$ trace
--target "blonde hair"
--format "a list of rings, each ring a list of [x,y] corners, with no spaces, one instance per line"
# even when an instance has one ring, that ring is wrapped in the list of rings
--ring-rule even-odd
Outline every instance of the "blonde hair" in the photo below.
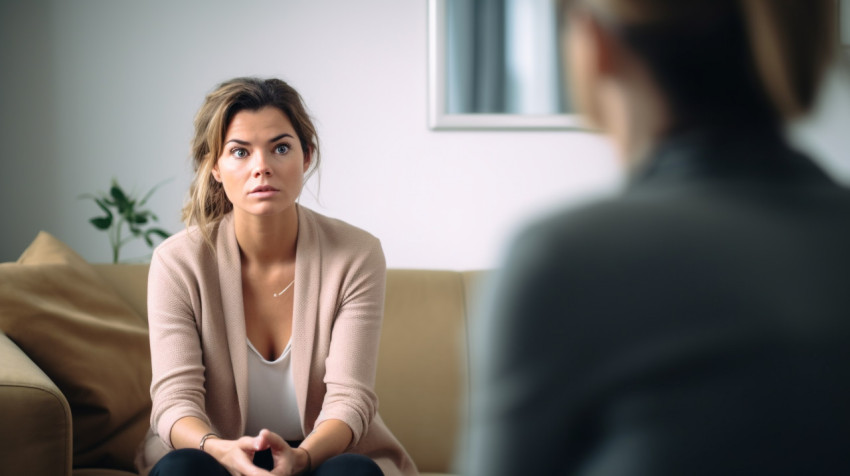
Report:
[[[754,105],[759,101],[775,117],[787,120],[805,114],[812,109],[828,66],[833,59],[836,45],[836,2],[831,0],[562,0],[562,13],[570,3],[584,4],[615,28],[638,55],[646,61],[675,108],[693,100],[689,112],[698,114],[700,106],[714,106],[717,98],[711,97],[700,102],[699,95],[706,92],[703,84],[689,88],[686,82],[700,82],[700,75],[707,73],[712,79],[729,82],[718,87],[715,93],[724,88],[741,89],[740,96]],[[693,65],[690,77],[681,73]],[[737,63],[724,60],[729,56],[735,57]]]
[[[269,106],[278,108],[288,117],[299,139],[306,158],[309,153],[311,161],[306,177],[311,176],[317,169],[320,161],[319,142],[315,127],[298,92],[285,82],[279,79],[237,78],[222,83],[207,96],[194,121],[194,136],[191,143],[191,150],[194,172],[188,199],[183,209],[182,218],[187,226],[196,225],[207,243],[211,244],[210,227],[232,210],[233,206],[226,196],[222,185],[213,178],[212,171],[221,154],[226,131],[236,113],[245,110],[255,111]]]

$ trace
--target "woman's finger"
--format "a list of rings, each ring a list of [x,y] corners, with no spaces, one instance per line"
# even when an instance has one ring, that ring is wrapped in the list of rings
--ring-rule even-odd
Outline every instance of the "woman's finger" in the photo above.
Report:
[[[263,429],[255,439],[256,444],[255,445],[256,450],[259,451],[271,448],[275,452],[290,450],[291,448],[283,438],[277,434],[266,429]]]
[[[235,469],[238,474],[246,476],[273,476],[270,472],[253,464],[251,456],[247,453],[243,453],[233,461],[233,469]]]
[[[246,452],[253,452],[258,450],[255,447],[256,439],[248,436],[244,436],[236,440],[237,447]]]
[[[249,437],[243,437],[236,440],[236,446],[226,458],[228,464],[225,464],[232,473],[234,472],[239,475],[250,476],[271,476],[270,472],[258,467],[253,464],[253,456],[256,451],[255,447],[255,438]]]

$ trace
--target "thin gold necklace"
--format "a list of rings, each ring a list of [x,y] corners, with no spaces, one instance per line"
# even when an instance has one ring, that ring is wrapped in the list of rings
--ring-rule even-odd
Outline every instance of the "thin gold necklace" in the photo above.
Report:
[[[294,278],[293,281],[288,285],[281,291],[277,293],[275,293],[272,295],[276,298],[282,295],[293,286],[294,282]]]

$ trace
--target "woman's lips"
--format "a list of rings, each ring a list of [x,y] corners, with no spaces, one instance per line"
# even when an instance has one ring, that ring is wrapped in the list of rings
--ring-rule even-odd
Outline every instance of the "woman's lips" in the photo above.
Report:
[[[251,189],[250,195],[259,196],[268,196],[276,194],[279,190],[271,186],[267,185],[256,186],[252,191]]]

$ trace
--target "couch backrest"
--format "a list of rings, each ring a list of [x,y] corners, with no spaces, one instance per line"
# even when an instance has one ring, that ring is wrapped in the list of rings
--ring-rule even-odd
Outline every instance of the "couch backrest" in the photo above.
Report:
[[[390,429],[406,448],[422,472],[450,472],[468,403],[467,316],[474,300],[472,291],[481,278],[479,272],[467,272],[390,269],[387,275],[387,294],[376,385],[380,402],[379,412]],[[146,316],[146,302],[147,264],[126,265],[94,265],[98,271],[142,316]]]

